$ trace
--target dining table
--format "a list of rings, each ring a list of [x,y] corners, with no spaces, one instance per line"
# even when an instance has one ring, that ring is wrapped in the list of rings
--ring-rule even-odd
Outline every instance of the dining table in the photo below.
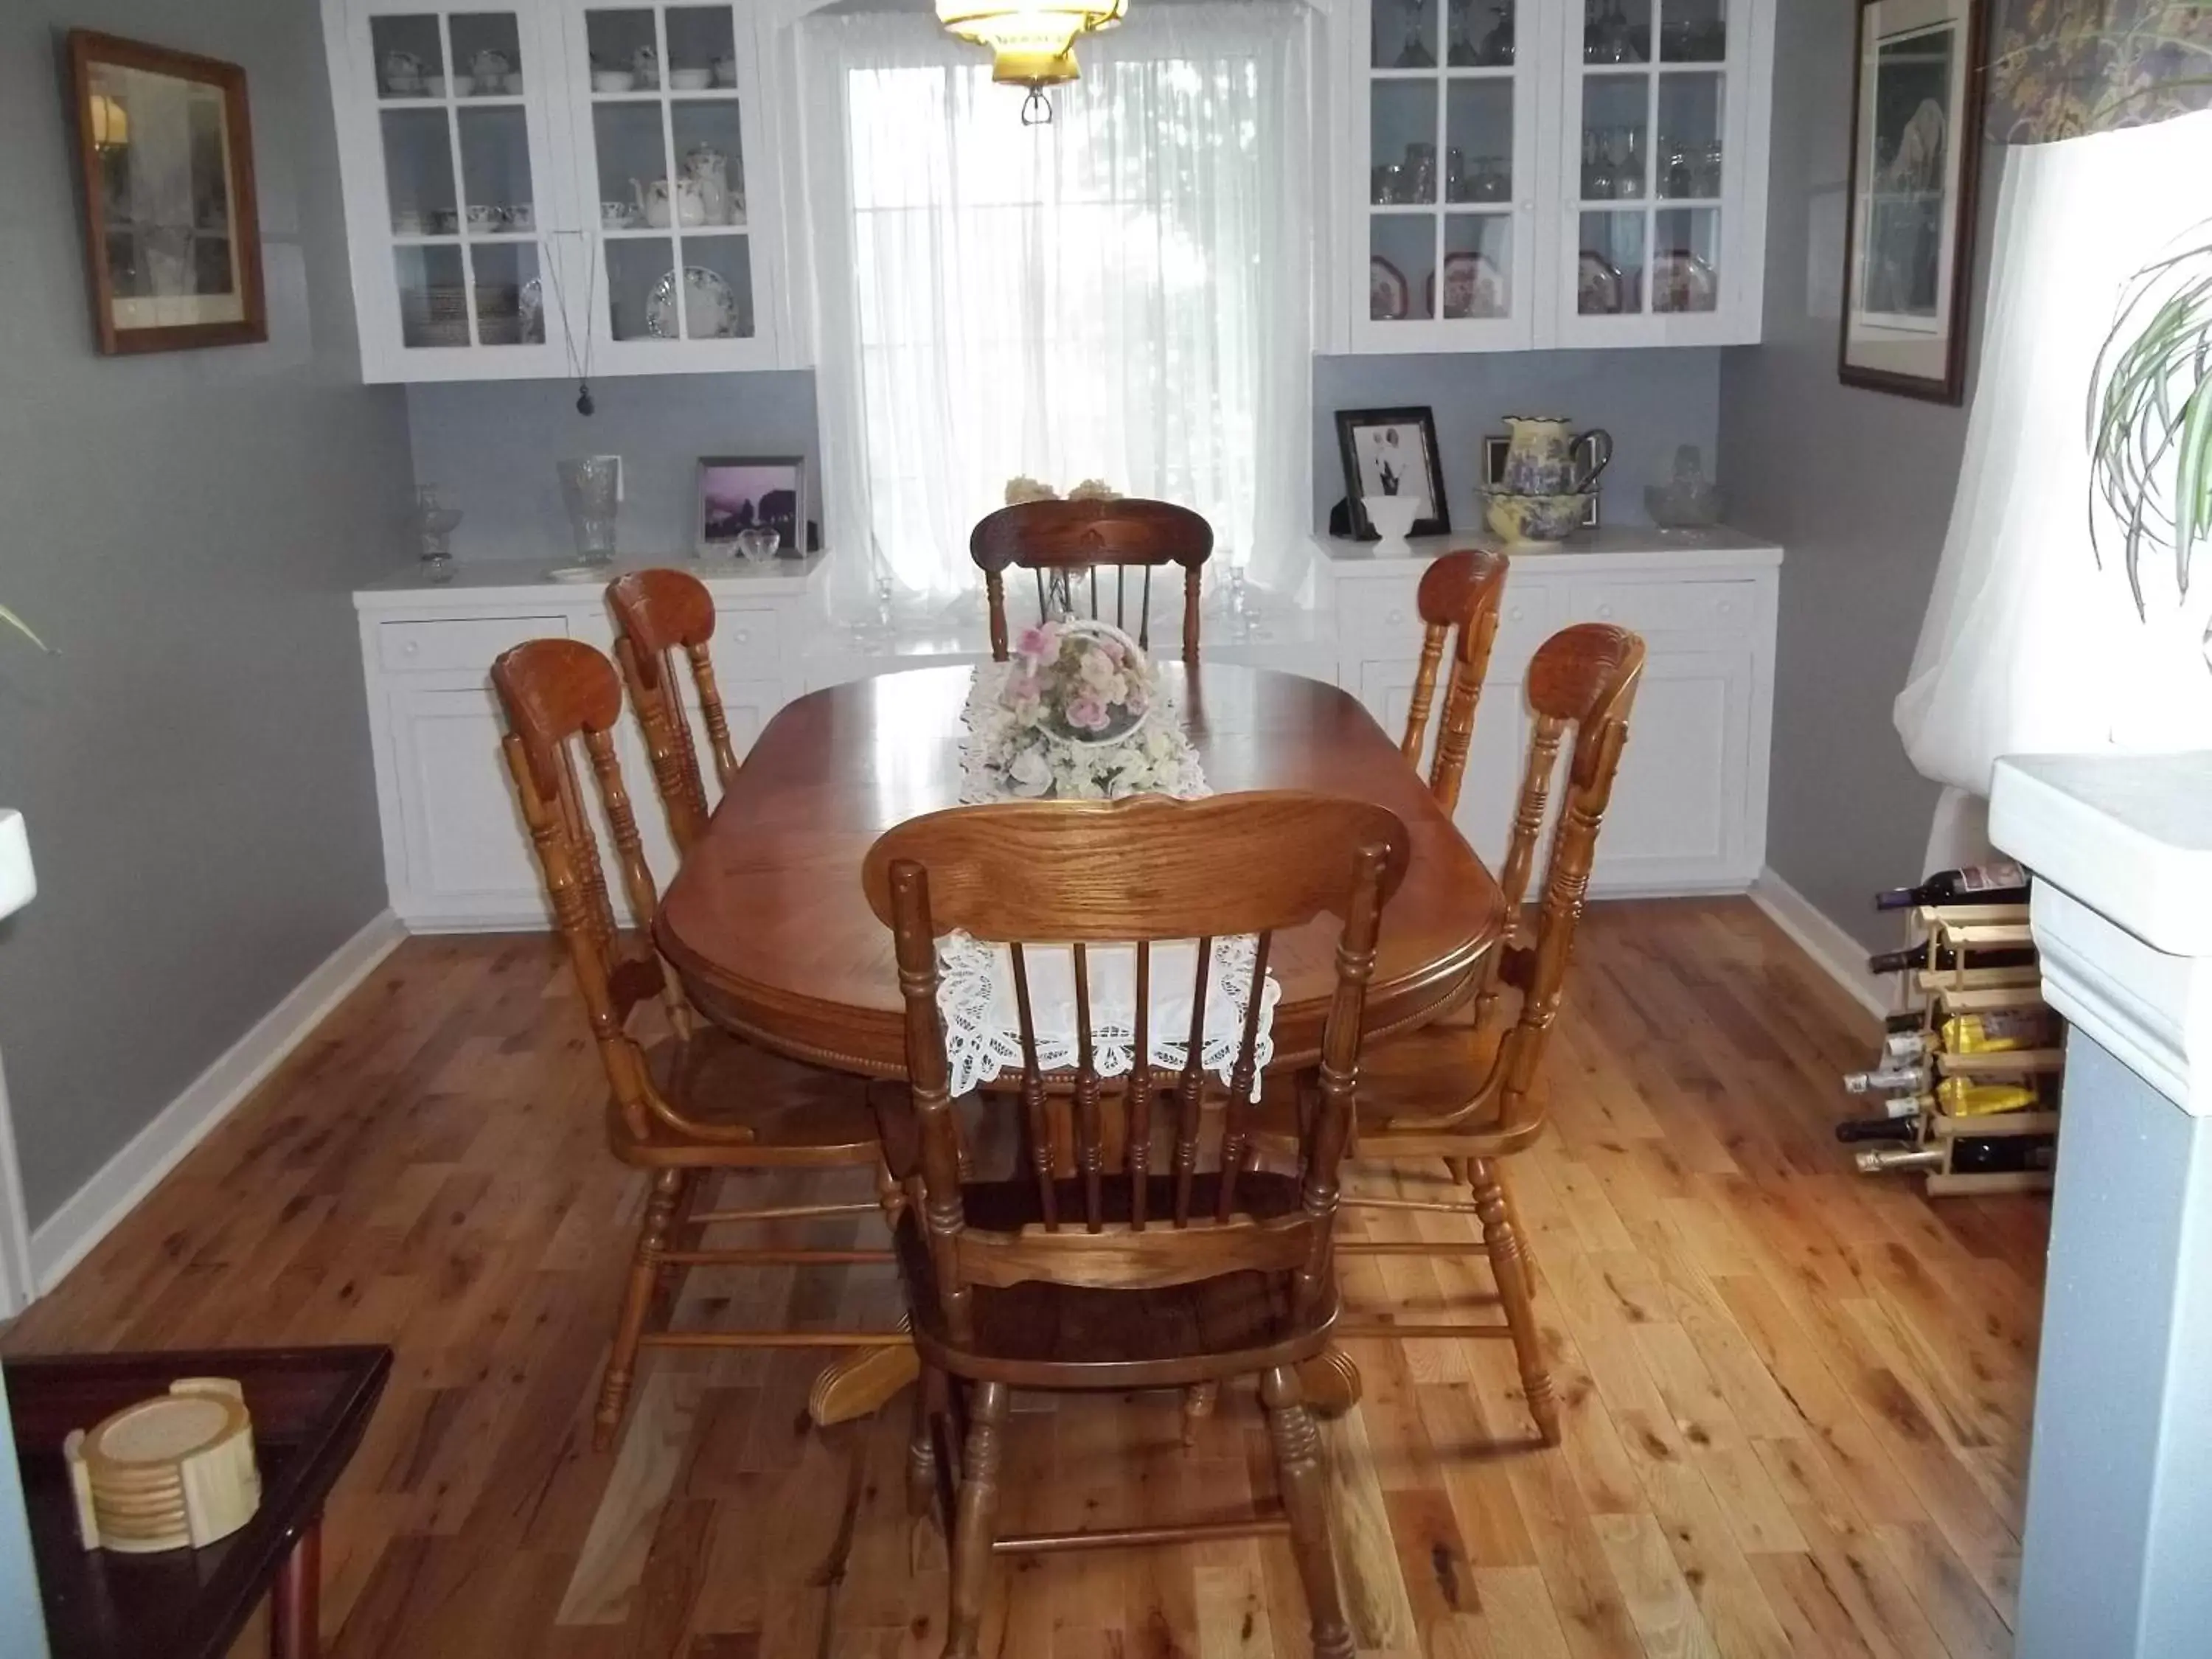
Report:
[[[654,925],[656,941],[695,1008],[713,1023],[768,1049],[821,1066],[876,1079],[905,1076],[905,1029],[890,931],[872,911],[860,880],[863,858],[879,834],[908,819],[962,804],[967,712],[979,669],[964,665],[894,672],[817,691],[789,702],[764,728],[666,890]],[[1156,663],[1159,690],[1185,729],[1211,791],[1302,790],[1358,798],[1391,808],[1408,830],[1408,858],[1401,885],[1385,908],[1366,1001],[1364,1041],[1373,1043],[1436,1018],[1462,1003],[1506,923],[1501,890],[1399,747],[1356,699],[1327,682],[1231,663]],[[1275,936],[1268,969],[1281,988],[1273,1017],[1273,1070],[1313,1066],[1336,983],[1337,924],[1328,915]],[[915,1374],[910,1347],[857,1351],[823,1373],[810,1403],[817,1423],[872,1412]],[[1340,1411],[1358,1397],[1357,1369],[1334,1349],[1303,1369],[1316,1406]]]

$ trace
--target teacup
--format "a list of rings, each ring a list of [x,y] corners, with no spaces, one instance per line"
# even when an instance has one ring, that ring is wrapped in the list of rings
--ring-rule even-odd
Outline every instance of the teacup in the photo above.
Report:
[[[510,205],[505,209],[504,215],[507,224],[511,230],[524,232],[534,230],[534,204],[526,203]]]
[[[724,87],[732,87],[737,84],[737,61],[733,54],[715,58],[711,66],[714,84]]]
[[[595,69],[591,75],[593,91],[602,94],[617,94],[630,92],[636,87],[636,76],[631,70],[615,69]]]
[[[449,209],[429,210],[425,216],[425,223],[428,234],[449,235],[457,234],[459,225],[459,216],[456,210]]]
[[[505,216],[501,208],[487,205],[474,205],[466,209],[466,219],[470,230],[482,234],[495,233],[504,228]]]
[[[603,228],[629,228],[634,222],[635,210],[631,204],[619,201],[603,201],[600,205]]]
[[[426,75],[422,79],[421,84],[423,95],[440,99],[446,95],[448,80],[445,75]]]
[[[398,210],[392,214],[392,228],[395,234],[404,236],[418,236],[424,234],[426,223],[423,214],[416,210]]]

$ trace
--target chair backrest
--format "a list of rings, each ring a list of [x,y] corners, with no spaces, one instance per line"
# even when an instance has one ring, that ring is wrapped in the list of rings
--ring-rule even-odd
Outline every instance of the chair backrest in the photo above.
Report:
[[[684,571],[659,568],[628,573],[608,586],[607,599],[617,624],[616,655],[647,745],[656,787],[678,851],[686,850],[705,826],[709,806],[690,724],[676,680],[678,652],[689,661],[720,787],[726,788],[738,769],[709,653],[716,618],[712,597],[702,581]]]
[[[1213,533],[1203,517],[1188,508],[1158,501],[1124,498],[1107,501],[1041,501],[1006,507],[981,519],[970,535],[970,556],[984,574],[989,607],[991,647],[994,660],[1008,659],[1009,641],[1004,573],[1010,565],[1035,572],[1040,620],[1048,616],[1047,573],[1064,573],[1079,615],[1086,593],[1091,617],[1133,632],[1148,651],[1152,568],[1173,563],[1184,568],[1183,659],[1194,663],[1199,653],[1201,572],[1213,549]],[[1098,568],[1112,567],[1110,592],[1102,596]],[[1142,572],[1133,597],[1129,577],[1133,568]]]
[[[946,1324],[957,1338],[965,1328],[969,1286],[1036,1280],[1096,1287],[1152,1287],[1255,1269],[1291,1273],[1301,1298],[1327,1294],[1339,1164],[1352,1117],[1362,1010],[1383,903],[1403,873],[1409,837],[1388,809],[1346,799],[1281,791],[1182,801],[1152,796],[1115,802],[1017,802],[942,811],[890,830],[868,852],[862,877],[874,913],[893,929],[905,1007],[912,1125],[884,1127],[886,1146],[914,1146],[921,1220]],[[1024,1061],[1019,1108],[1034,1194],[1018,1215],[968,1217],[938,992],[937,937],[957,929],[1010,948]],[[1263,1177],[1243,1174],[1262,988],[1273,935],[1328,914],[1341,920],[1335,994],[1326,1022],[1316,1110],[1304,1139],[1294,1202],[1240,1204],[1237,1187],[1262,1188]],[[1064,1188],[1052,1165],[1027,956],[1045,942],[1072,953],[1079,1057],[1072,1079],[1078,1176]],[[1108,945],[1133,950],[1133,1066],[1116,1091],[1123,1103],[1123,1168],[1109,1171],[1091,1022],[1091,951]],[[1222,940],[1257,936],[1252,988],[1210,1159],[1205,1146],[1204,1007],[1210,955]],[[1172,1074],[1150,1065],[1153,952],[1164,941],[1197,941],[1187,1060]],[[1152,1174],[1154,1096],[1171,1101],[1171,1171]]]
[[[1564,736],[1573,729],[1565,792],[1547,854],[1542,896],[1533,946],[1510,944],[1498,954],[1498,977],[1522,992],[1521,1011],[1502,1042],[1496,1062],[1497,1126],[1503,1133],[1532,1134],[1541,1126],[1530,1092],[1559,1006],[1587,891],[1596,843],[1627,737],[1629,716],[1644,660],[1644,645],[1637,635],[1611,625],[1584,623],[1560,630],[1537,649],[1528,669],[1525,687],[1534,724],[1501,881],[1509,918],[1517,917],[1525,898]]]
[[[657,908],[657,895],[614,745],[613,729],[622,714],[622,690],[615,669],[599,652],[578,641],[531,641],[504,652],[492,665],[491,681],[508,726],[501,748],[611,1089],[635,1133],[644,1134],[649,1115],[677,1121],[654,1090],[642,1051],[627,1029],[638,1004],[661,995],[681,1025],[689,1010],[648,941],[626,948],[620,934],[574,756],[580,744],[586,756],[631,912],[645,925]]]
[[[1452,642],[1451,667],[1430,777],[1431,789],[1448,814],[1455,810],[1466,765],[1479,698],[1497,633],[1508,563],[1505,556],[1480,548],[1453,551],[1432,562],[1422,577],[1416,599],[1425,635],[1401,749],[1410,763],[1419,765],[1440,664],[1448,641]]]

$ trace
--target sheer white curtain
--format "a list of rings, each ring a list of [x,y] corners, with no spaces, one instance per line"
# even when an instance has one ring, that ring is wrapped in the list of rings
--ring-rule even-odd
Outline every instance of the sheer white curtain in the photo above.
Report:
[[[1304,8],[1290,3],[1157,5],[1080,47],[1081,81],[1053,92],[1057,119],[1042,128],[1019,125],[1020,89],[993,86],[984,58],[914,14],[817,16],[799,33],[808,274],[817,301],[817,378],[834,603],[850,614],[886,575],[902,594],[936,602],[975,587],[967,536],[1018,474],[1066,489],[1085,477],[1194,507],[1215,527],[1218,560],[1249,564],[1262,580],[1296,545],[1308,500],[1313,225]]]
[[[2209,215],[2204,192],[2175,186],[2212,172],[2212,112],[2152,125],[2006,149],[1982,351],[1961,475],[1936,586],[1894,721],[1917,769],[1949,787],[1929,854],[1931,869],[1977,855],[1981,819],[1971,798],[1987,798],[1995,760],[2003,754],[2212,744],[2212,683],[2201,644],[2212,586],[2201,574],[2184,605],[2166,555],[2145,558],[2147,618],[2139,617],[2117,558],[2099,568],[2091,548],[2085,407],[2094,367],[2124,283],[2176,235]]]

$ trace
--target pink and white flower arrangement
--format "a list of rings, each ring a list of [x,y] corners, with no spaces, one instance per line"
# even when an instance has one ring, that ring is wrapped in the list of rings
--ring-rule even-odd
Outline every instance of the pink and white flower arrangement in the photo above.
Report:
[[[1045,623],[1023,631],[994,708],[979,720],[979,736],[1009,792],[1018,796],[1109,799],[1134,793],[1186,793],[1192,764],[1188,744],[1178,732],[1152,719],[1162,702],[1152,666],[1133,639],[1107,623],[1078,621]]]

